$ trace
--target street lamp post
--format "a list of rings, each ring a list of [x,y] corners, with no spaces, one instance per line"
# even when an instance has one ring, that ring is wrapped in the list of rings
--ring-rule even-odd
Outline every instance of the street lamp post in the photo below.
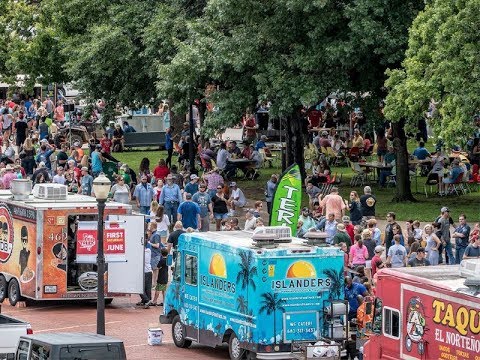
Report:
[[[111,182],[102,172],[98,177],[93,180],[93,190],[97,201],[99,216],[98,214],[97,257],[97,334],[105,335],[105,305],[104,290],[105,286],[104,281],[105,268],[104,243],[104,212],[108,195],[110,190]]]

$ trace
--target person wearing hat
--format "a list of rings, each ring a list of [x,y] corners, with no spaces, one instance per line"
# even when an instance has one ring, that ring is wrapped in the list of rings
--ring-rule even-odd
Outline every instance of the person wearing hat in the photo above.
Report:
[[[333,245],[338,245],[341,243],[345,243],[347,246],[348,251],[351,245],[351,241],[350,236],[347,234],[344,223],[339,223],[336,225],[337,231],[332,240]]]
[[[311,217],[310,211],[308,207],[304,207],[303,206],[302,211],[297,221],[298,223],[302,222],[301,232],[304,234],[310,230],[310,229],[315,228],[316,224],[315,220]]]
[[[82,174],[80,181],[79,193],[85,195],[90,196],[92,195],[93,183],[93,178],[88,172],[88,167],[85,166],[81,168],[81,176]]]
[[[199,181],[199,177],[195,174],[191,174],[189,178],[190,180],[185,186],[184,191],[184,195],[186,195],[188,193],[192,194],[192,195],[198,192],[199,188],[198,181]]]
[[[371,276],[373,277],[379,269],[385,268],[385,264],[381,257],[385,249],[383,246],[379,245],[378,244],[375,248],[375,254],[371,260]]]
[[[448,191],[449,189],[450,184],[454,184],[464,172],[461,166],[460,165],[460,160],[457,158],[453,160],[451,167],[449,171],[448,177],[444,178],[443,177],[442,183],[443,191],[441,191],[440,195],[446,195],[445,191]]]
[[[207,186],[203,181],[199,185],[199,189],[192,197],[192,201],[198,204],[200,208],[200,212],[201,226],[200,231],[205,232],[209,230],[210,219],[214,218],[211,197],[207,192]]]
[[[191,228],[200,230],[202,225],[200,214],[201,214],[201,210],[198,204],[192,201],[192,195],[189,193],[185,193],[185,201],[180,204],[177,211],[177,220],[181,221],[185,228]]]
[[[12,180],[17,178],[17,176],[14,170],[14,166],[11,164],[7,164],[5,169],[6,171],[2,178],[3,184],[3,188],[6,189],[10,189]]]
[[[410,267],[428,266],[431,265],[428,259],[426,259],[425,249],[423,247],[419,247],[416,252],[416,256],[408,262],[407,266]]]
[[[231,182],[229,185],[231,192],[230,197],[228,201],[228,206],[229,204],[230,208],[229,216],[235,216],[235,212],[236,208],[243,208],[246,204],[247,201],[245,196],[242,190],[237,186],[236,182]]]
[[[352,244],[354,243],[355,227],[351,222],[349,216],[346,216],[346,215],[342,217],[342,223],[345,227],[345,229],[350,238]]]
[[[28,261],[31,251],[27,249],[28,243],[28,230],[26,226],[22,226],[20,233],[21,236],[22,248],[19,255],[20,275],[22,275],[24,271],[27,267],[28,265]]]
[[[208,193],[212,199],[215,194],[216,194],[218,185],[223,187],[224,182],[225,182],[224,178],[220,175],[219,170],[218,168],[214,168],[208,173],[203,175],[203,179],[207,182],[207,187]]]
[[[173,174],[168,174],[166,178],[166,183],[163,187],[159,199],[159,204],[164,206],[165,210],[165,214],[169,217],[170,224],[174,224],[177,219],[177,214],[178,208],[182,200],[182,196],[180,188],[174,181]]]
[[[146,174],[142,174],[141,177],[141,182],[136,185],[133,195],[136,199],[136,203],[139,210],[142,214],[148,215],[150,210],[150,206],[155,196],[155,192],[152,186],[148,181],[148,178]],[[163,190],[162,193],[163,195]]]
[[[266,135],[261,135],[259,142],[258,140],[255,146],[255,150],[260,151],[258,150],[263,149],[267,147],[266,142],[268,139]]]
[[[450,210],[446,207],[442,207],[440,211],[441,211],[441,215],[436,219],[435,223],[439,223],[440,225],[439,233],[441,234],[440,239],[445,250],[445,255],[448,259],[448,265],[455,265],[455,259],[452,249],[450,227],[454,224],[453,220],[450,216]],[[443,254],[439,253],[439,257],[441,258]],[[447,261],[444,262],[447,263]]]

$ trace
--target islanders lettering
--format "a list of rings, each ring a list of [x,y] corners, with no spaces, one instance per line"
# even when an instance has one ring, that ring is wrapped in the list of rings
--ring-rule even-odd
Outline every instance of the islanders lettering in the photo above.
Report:
[[[225,292],[234,294],[236,291],[236,284],[226,280],[217,277],[213,277],[204,275],[200,275],[201,282],[202,286],[208,287],[217,290]]]
[[[314,278],[312,279],[296,279],[274,280],[271,282],[271,286],[272,290],[302,289],[305,290],[311,289],[318,290],[318,288],[331,287],[331,279],[329,278],[324,279],[320,278]]]

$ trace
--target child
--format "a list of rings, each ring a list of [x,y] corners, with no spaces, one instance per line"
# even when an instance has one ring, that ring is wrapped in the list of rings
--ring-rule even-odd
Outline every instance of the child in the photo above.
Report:
[[[168,269],[167,262],[168,250],[165,248],[161,248],[161,256],[160,260],[158,264],[158,273],[157,284],[155,288],[155,293],[154,298],[151,305],[154,306],[163,306],[163,303],[157,303],[160,290],[162,293],[162,298],[165,302],[165,292],[167,288],[168,280]]]
[[[420,222],[417,220],[416,219],[413,223],[413,225],[414,237],[416,241],[420,242],[422,239],[423,232],[421,228],[420,227]]]
[[[153,200],[150,205],[150,209],[149,216],[150,219],[155,219],[156,217],[157,212],[159,205],[159,203],[157,201]]]

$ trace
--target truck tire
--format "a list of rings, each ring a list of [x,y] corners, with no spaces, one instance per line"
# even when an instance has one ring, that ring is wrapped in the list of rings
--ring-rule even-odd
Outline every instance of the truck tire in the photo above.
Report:
[[[6,297],[7,295],[7,283],[6,278],[2,275],[0,273],[0,303],[2,303]]]
[[[240,342],[238,338],[235,333],[232,333],[229,339],[228,347],[229,351],[230,359],[233,360],[238,360],[243,359],[245,354],[245,349],[240,348]]]
[[[192,344],[191,340],[185,338],[186,331],[184,326],[182,323],[179,315],[176,315],[173,320],[172,323],[172,337],[174,342],[177,347],[183,348],[187,348]]]
[[[83,140],[81,136],[77,134],[72,133],[71,138],[71,143],[73,144],[77,142],[82,146],[83,142]],[[67,143],[70,139],[69,133],[66,137],[67,141]]]
[[[8,296],[9,302],[11,306],[15,306],[21,299],[20,287],[17,280],[14,278],[10,280],[8,288]]]

